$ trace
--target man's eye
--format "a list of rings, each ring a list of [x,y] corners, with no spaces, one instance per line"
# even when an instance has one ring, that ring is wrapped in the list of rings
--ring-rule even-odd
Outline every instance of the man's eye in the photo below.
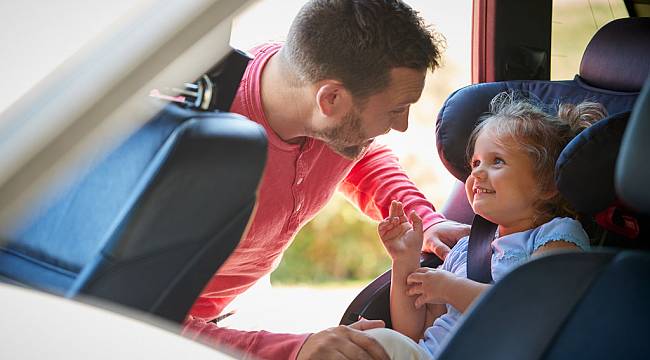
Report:
[[[390,111],[391,114],[398,115],[404,113],[406,110],[406,108],[401,108],[403,109],[399,109]]]

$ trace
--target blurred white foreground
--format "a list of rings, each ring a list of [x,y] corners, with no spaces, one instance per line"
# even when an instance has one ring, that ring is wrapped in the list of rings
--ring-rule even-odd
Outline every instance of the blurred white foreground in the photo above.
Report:
[[[274,332],[295,333],[316,332],[330,327],[337,326],[346,308],[365,285],[338,287],[284,286],[271,286],[268,276],[261,279],[256,285],[240,296],[226,308],[225,313],[232,309],[236,313],[221,321],[219,325],[242,330],[264,330]]]

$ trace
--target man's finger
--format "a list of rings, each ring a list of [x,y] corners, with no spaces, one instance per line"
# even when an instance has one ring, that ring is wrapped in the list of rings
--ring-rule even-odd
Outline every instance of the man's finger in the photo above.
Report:
[[[371,359],[376,360],[391,360],[383,347],[378,341],[366,334],[361,331],[357,331],[351,330],[352,332],[349,337],[349,338],[354,344],[362,349],[369,355]],[[351,357],[350,359],[355,359]]]
[[[349,327],[358,330],[362,331],[371,329],[376,328],[381,328],[385,327],[385,324],[383,320],[373,320],[363,319],[363,318],[354,323],[349,325]]]
[[[447,245],[442,243],[438,243],[433,246],[433,251],[436,256],[443,260],[446,259],[447,256],[450,250],[450,249]]]

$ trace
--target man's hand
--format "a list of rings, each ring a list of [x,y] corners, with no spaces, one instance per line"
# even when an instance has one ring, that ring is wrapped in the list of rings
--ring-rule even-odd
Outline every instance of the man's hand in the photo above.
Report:
[[[450,250],[460,238],[468,235],[470,231],[470,226],[468,225],[449,220],[446,220],[431,226],[424,233],[424,241],[422,251],[436,254],[440,259],[444,260]]]
[[[365,330],[384,327],[384,322],[380,320],[369,320],[363,319],[348,326],[337,326],[311,335],[305,342],[299,352],[296,360],[329,359],[358,359],[389,360],[389,357],[383,347],[374,339],[363,332]]]

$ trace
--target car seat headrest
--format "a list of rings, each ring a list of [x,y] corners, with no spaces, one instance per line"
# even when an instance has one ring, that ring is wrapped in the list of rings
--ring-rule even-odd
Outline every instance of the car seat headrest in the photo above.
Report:
[[[550,107],[555,107],[560,103],[571,103],[575,104],[585,101],[600,102],[607,110],[610,115],[631,110],[639,93],[628,93],[605,91],[584,85],[577,79],[570,81],[512,81],[471,85],[458,90],[450,95],[439,112],[436,127],[436,144],[440,159],[451,174],[464,183],[469,173],[466,157],[467,142],[472,131],[477,124],[480,117],[489,110],[489,104],[492,98],[502,91],[514,91],[534,98],[539,102]]]
[[[623,112],[606,117],[583,131],[567,144],[556,162],[555,175],[555,180],[558,190],[574,209],[581,213],[594,214],[603,210],[612,204],[616,197],[614,186],[614,174],[616,162],[624,132],[631,112]]]
[[[650,18],[624,18],[611,21],[598,30],[589,43],[586,48],[581,61],[579,76],[588,84],[599,88],[617,91],[639,92],[650,72],[650,22]]]

